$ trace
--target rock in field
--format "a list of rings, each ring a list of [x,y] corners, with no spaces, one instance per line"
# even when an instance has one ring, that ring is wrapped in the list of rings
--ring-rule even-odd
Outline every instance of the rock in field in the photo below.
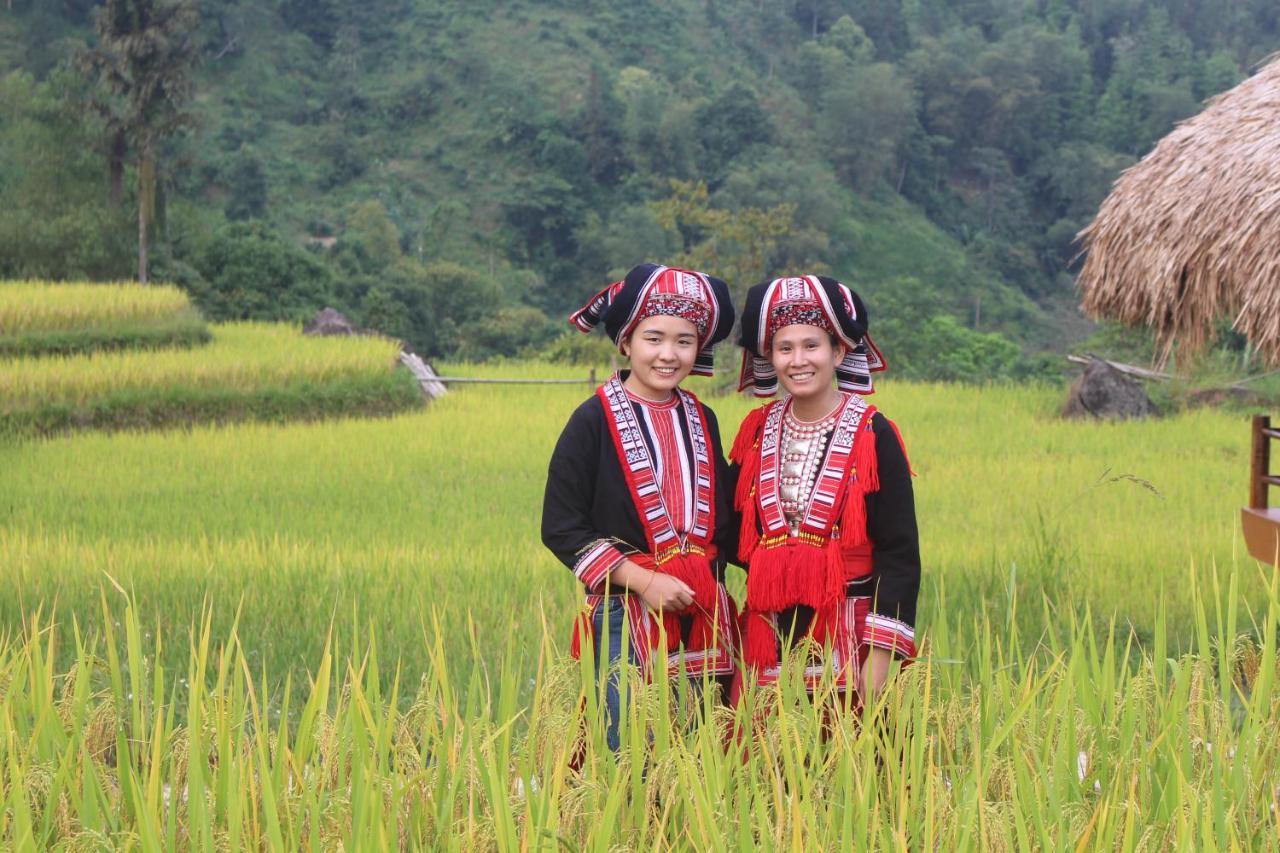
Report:
[[[308,335],[321,336],[349,336],[358,334],[358,330],[353,325],[344,315],[332,308],[326,307],[319,312],[311,321],[304,326],[303,333]]]
[[[1087,364],[1082,375],[1071,387],[1066,405],[1063,412],[1064,417],[1078,418],[1121,419],[1148,417],[1159,413],[1156,407],[1139,383],[1104,361],[1094,358]]]

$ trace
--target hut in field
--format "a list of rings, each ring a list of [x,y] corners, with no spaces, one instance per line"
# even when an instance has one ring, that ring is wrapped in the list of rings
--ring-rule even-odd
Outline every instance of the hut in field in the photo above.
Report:
[[[1280,364],[1280,59],[1274,57],[1253,76],[1209,102],[1201,113],[1179,124],[1152,152],[1121,175],[1093,222],[1078,235],[1087,256],[1079,277],[1084,309],[1092,316],[1153,328],[1162,365],[1177,344],[1181,353],[1195,354],[1211,341],[1216,321],[1225,316],[1270,365]]]

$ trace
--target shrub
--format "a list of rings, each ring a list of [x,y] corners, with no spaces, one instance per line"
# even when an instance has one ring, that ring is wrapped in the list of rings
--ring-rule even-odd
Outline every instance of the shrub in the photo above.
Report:
[[[473,361],[484,360],[498,356],[513,356],[522,351],[540,348],[557,334],[558,326],[539,310],[528,306],[501,307],[490,317],[470,322],[460,327],[458,335],[458,345],[454,354],[459,359]]]
[[[301,248],[285,240],[275,231],[259,222],[229,224],[221,229],[196,257],[195,266],[204,280],[190,284],[192,298],[211,320],[301,320],[331,301],[332,291],[331,275],[325,265]]]
[[[579,366],[596,366],[608,364],[615,358],[621,359],[613,342],[603,336],[595,335],[585,335],[570,331],[553,338],[537,355],[540,359],[560,364]]]

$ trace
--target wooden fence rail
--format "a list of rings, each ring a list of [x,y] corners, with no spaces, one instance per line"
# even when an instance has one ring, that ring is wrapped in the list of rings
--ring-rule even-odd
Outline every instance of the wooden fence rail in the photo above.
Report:
[[[447,393],[447,384],[505,384],[528,385],[578,385],[587,384],[593,387],[597,384],[597,371],[593,367],[586,379],[495,378],[473,377],[450,377],[437,375],[432,367],[416,354],[401,351],[400,362],[414,374],[424,394],[433,401]]]

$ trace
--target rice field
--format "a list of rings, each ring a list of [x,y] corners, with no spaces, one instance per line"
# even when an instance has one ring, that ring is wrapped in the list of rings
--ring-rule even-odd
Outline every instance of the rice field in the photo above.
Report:
[[[960,618],[933,623],[928,657],[899,674],[892,694],[860,713],[825,695],[812,704],[793,683],[749,694],[734,712],[666,683],[638,684],[617,757],[606,749],[594,720],[598,704],[587,665],[575,669],[549,634],[466,639],[485,669],[465,678],[445,663],[445,646],[454,641],[436,621],[420,638],[433,664],[420,673],[393,664],[373,627],[354,645],[325,644],[296,706],[249,656],[247,630],[213,633],[208,612],[192,626],[179,667],[160,666],[133,602],[113,590],[103,597],[103,632],[95,639],[76,638],[70,664],[57,668],[56,632],[35,612],[21,633],[0,643],[0,777],[5,801],[0,836],[13,849],[616,849],[1114,849],[1131,850],[1272,849],[1280,842],[1275,638],[1280,589],[1273,585],[1261,643],[1232,640],[1230,618],[1221,633],[1211,634],[1200,602],[1198,653],[1166,658],[1159,643],[1135,661],[1122,631],[1095,632],[1087,620],[1058,611],[1050,634],[1035,640],[1019,635],[1015,622]],[[512,664],[515,645],[533,646],[532,668]],[[943,654],[972,654],[973,666],[949,667]],[[171,697],[181,690],[188,699],[180,712]]]
[[[210,336],[204,322],[183,291],[173,285],[142,285],[135,283],[60,283],[36,281],[0,281],[0,357],[79,353],[113,349],[189,346],[208,342]]]
[[[785,685],[756,733],[749,708],[739,711],[740,742],[725,750],[730,712],[711,708],[712,725],[687,726],[690,699],[672,704],[662,683],[644,688],[616,761],[591,726],[591,677],[566,659],[567,631],[579,597],[571,576],[537,542],[544,465],[564,419],[589,391],[582,386],[467,386],[419,411],[382,419],[71,436],[0,443],[0,560],[10,581],[0,599],[0,794],[0,839],[9,846],[331,849],[337,847],[675,849],[875,847],[888,849],[1257,848],[1279,845],[1275,659],[1278,577],[1244,555],[1236,513],[1246,493],[1248,434],[1245,419],[1207,409],[1148,423],[1095,424],[1058,421],[1061,389],[1032,386],[959,387],[887,382],[873,400],[902,427],[914,466],[925,570],[920,612],[925,655],[903,674],[884,719],[830,721]],[[585,378],[585,370],[509,363],[445,372]],[[739,397],[709,397],[727,443],[751,404]],[[587,754],[581,773],[567,769],[578,729]]]
[[[304,414],[363,411],[362,406],[384,411],[408,408],[420,400],[409,376],[396,368],[399,342],[375,337],[323,338],[305,336],[292,326],[249,322],[215,325],[211,344],[197,349],[136,350],[47,357],[21,357],[0,361],[0,430],[45,433],[78,428],[116,428],[256,417],[286,417],[295,409]],[[344,407],[343,397],[353,398]]]

